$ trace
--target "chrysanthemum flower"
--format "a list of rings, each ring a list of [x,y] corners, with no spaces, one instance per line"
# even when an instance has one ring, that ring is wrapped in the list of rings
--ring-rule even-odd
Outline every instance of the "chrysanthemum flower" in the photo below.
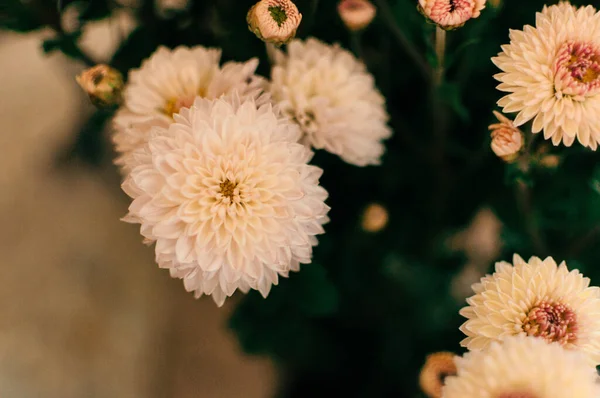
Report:
[[[577,138],[581,144],[595,150],[600,140],[600,14],[591,6],[576,8],[568,3],[564,2],[559,4],[544,8],[542,12],[537,14],[536,27],[526,26],[523,31],[514,30],[510,32],[510,44],[502,47],[502,52],[492,60],[503,71],[494,77],[501,82],[497,89],[509,93],[497,103],[507,112],[518,112],[514,125],[519,126],[533,119],[532,133],[538,133],[543,130],[545,139],[551,139],[554,145],[561,143],[569,147]]]
[[[430,398],[440,398],[442,395],[442,391],[446,378],[450,376],[455,375],[457,371],[455,363],[456,355],[450,352],[439,352],[428,355],[426,362],[421,371],[419,378],[419,383],[422,391]]]
[[[372,75],[367,72],[363,63],[359,62],[352,54],[336,45],[331,46],[311,38],[306,41],[294,40],[288,46],[287,55],[277,49],[275,56],[275,65],[272,71],[271,91],[274,101],[278,103],[283,111],[299,124],[304,134],[303,142],[338,155],[347,162],[360,166],[379,163],[385,148],[381,141],[391,135],[391,130],[387,125],[388,115],[385,109],[385,99],[375,87]]]
[[[423,15],[439,26],[444,29],[454,29],[462,26],[470,19],[479,17],[480,13],[485,7],[486,0],[419,0],[419,9]]]
[[[174,115],[175,122],[167,128],[153,127],[148,144],[133,153],[137,166],[133,168],[123,184],[123,189],[134,199],[125,221],[141,223],[141,233],[148,243],[155,242],[156,259],[160,267],[170,269],[171,275],[183,279],[186,290],[195,292],[196,296],[211,295],[219,306],[238,288],[244,291],[257,288],[265,297],[279,277],[298,270],[300,263],[310,263],[313,246],[317,244],[316,235],[324,232],[322,226],[327,220],[328,207],[324,203],[328,193],[317,183],[323,170],[307,164],[313,152],[297,142],[300,134],[298,127],[275,112],[269,103],[258,107],[252,97],[243,101],[234,95],[213,100],[197,98],[192,107]]]
[[[600,362],[600,288],[590,286],[590,278],[584,278],[577,269],[569,272],[564,262],[559,265],[550,257],[543,260],[533,256],[527,263],[516,254],[513,258],[514,266],[506,262],[496,263],[496,272],[481,279],[480,283],[472,285],[475,295],[467,299],[468,306],[459,313],[468,319],[460,328],[468,337],[460,343],[471,350],[485,349],[492,341],[501,340],[511,335],[526,335],[538,337],[549,342],[557,342],[567,349],[582,351],[594,365]]]
[[[115,129],[113,140],[120,155],[116,162],[127,170],[134,166],[129,164],[131,152],[145,143],[152,127],[157,125],[166,129],[173,119],[173,114],[178,113],[180,109],[191,105],[197,96],[213,99],[235,91],[243,97],[258,98],[266,86],[266,81],[254,74],[259,60],[253,59],[245,63],[229,62],[219,67],[220,50],[197,46],[192,48],[180,47],[173,50],[161,47],[147,60],[143,62],[141,68],[130,72],[129,80],[124,93],[124,104],[115,117],[113,122]]]
[[[491,130],[491,136],[492,140],[491,144],[491,148],[496,155],[506,161],[510,162],[516,159],[523,146],[523,135],[519,128],[514,126],[513,122],[497,111],[493,111],[494,114],[498,120],[499,123],[493,124],[489,126],[489,130]]]
[[[581,353],[568,351],[556,343],[548,344],[539,339],[523,336],[512,336],[506,338],[503,343],[495,342],[485,351],[471,352],[456,360],[458,374],[447,378],[442,393],[442,398],[597,398],[600,393],[596,382],[597,376],[595,368],[591,367]]]
[[[250,31],[254,33],[262,40],[279,46],[288,42],[293,39],[302,19],[302,15],[298,10],[295,4],[290,0],[261,0],[250,9],[247,15],[247,23]]]

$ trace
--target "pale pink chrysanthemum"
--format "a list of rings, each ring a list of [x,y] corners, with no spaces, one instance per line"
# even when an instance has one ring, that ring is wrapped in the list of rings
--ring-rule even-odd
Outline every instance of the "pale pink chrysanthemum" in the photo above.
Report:
[[[542,260],[534,256],[527,262],[515,254],[512,264],[505,262],[496,263],[496,272],[481,279],[480,283],[472,285],[475,295],[467,299],[468,306],[463,308],[459,313],[468,319],[460,328],[468,337],[460,343],[471,351],[484,349],[494,341],[500,341],[510,335],[526,335],[538,337],[549,342],[556,342],[570,350],[581,351],[594,366],[600,362],[600,288],[590,286],[590,279],[582,276],[578,270],[569,271],[564,262],[559,265],[550,257]]]
[[[561,143],[570,147],[576,139],[583,145],[595,150],[600,142],[600,13],[591,6],[577,8],[565,2],[559,4],[543,8],[542,12],[537,14],[535,27],[527,26],[522,31],[510,30],[510,44],[503,46],[500,54],[491,60],[503,71],[494,77],[501,82],[497,89],[509,93],[498,102],[506,113],[519,112],[514,121],[517,127],[533,119],[532,132],[537,134],[543,130],[544,138],[552,140],[554,146]]]
[[[119,156],[116,161],[126,172],[133,167],[131,153],[146,142],[150,129],[155,125],[166,129],[173,120],[173,116],[183,108],[191,106],[197,96],[212,99],[235,91],[242,97],[258,98],[267,87],[266,80],[254,74],[259,62],[256,58],[244,63],[228,62],[219,66],[221,51],[200,46],[190,48],[182,46],[172,50],[160,46],[151,57],[142,63],[141,68],[130,71],[129,79],[124,92],[124,102],[113,121],[115,131],[112,138]]]
[[[275,62],[272,71],[271,93],[274,102],[278,104],[283,112],[294,120],[302,128],[303,134],[302,142],[318,149],[324,149],[339,156],[348,163],[360,166],[379,164],[385,149],[382,141],[391,135],[391,130],[387,124],[389,117],[385,108],[385,99],[375,86],[374,78],[366,69],[364,64],[348,51],[341,48],[337,45],[329,45],[310,37],[307,41],[293,40],[287,47],[287,54],[277,49],[274,54]]]
[[[247,15],[248,28],[262,40],[266,42],[272,43],[278,46],[286,43],[293,39],[302,19],[302,15],[298,10],[295,4],[290,0],[261,0],[250,9]]]
[[[481,11],[485,8],[486,0],[419,0],[419,9],[425,16],[443,29],[455,29],[465,24],[470,19],[479,17]]]
[[[236,94],[211,100],[198,97],[191,108],[182,109],[167,128],[153,127],[148,143],[134,152],[135,164],[123,184],[123,188],[133,199],[126,221],[141,223],[141,233],[149,244],[155,242],[156,259],[160,267],[169,269],[172,276],[183,279],[186,290],[195,292],[196,296],[211,295],[219,306],[237,290],[258,289],[265,298],[272,286],[277,284],[280,276],[287,276],[290,271],[298,271],[301,263],[311,263],[312,249],[317,243],[316,235],[324,232],[322,225],[327,221],[328,206],[324,202],[328,193],[318,184],[322,169],[307,164],[313,153],[302,144],[297,143],[300,133],[296,125],[281,117],[269,103],[258,107],[252,97],[242,101]]]
[[[369,25],[376,15],[376,7],[368,0],[341,0],[338,4],[338,12],[343,22],[349,30],[356,31],[363,29]]]
[[[523,147],[523,134],[518,128],[514,126],[513,122],[497,111],[493,111],[494,114],[498,120],[498,123],[490,125],[489,129],[491,132],[491,148],[496,155],[509,163],[518,157],[519,153]]]
[[[583,354],[566,350],[557,343],[548,344],[542,340],[527,336],[509,336],[502,342],[493,342],[487,350],[466,353],[463,357],[456,357],[457,375],[446,378],[442,393],[443,398],[598,398],[600,392],[595,368],[590,366]]]

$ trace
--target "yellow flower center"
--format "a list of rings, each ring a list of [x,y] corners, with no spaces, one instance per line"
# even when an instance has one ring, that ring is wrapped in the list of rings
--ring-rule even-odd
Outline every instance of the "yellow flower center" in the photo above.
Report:
[[[230,201],[233,201],[234,193],[234,191],[237,186],[237,184],[232,182],[228,179],[224,179],[226,180],[221,183],[220,184],[220,193],[225,197],[229,198]]]
[[[192,106],[196,96],[188,96],[186,97],[176,98],[172,98],[167,101],[164,107],[163,112],[168,116],[172,118],[174,114],[178,113],[183,108],[188,108]]]

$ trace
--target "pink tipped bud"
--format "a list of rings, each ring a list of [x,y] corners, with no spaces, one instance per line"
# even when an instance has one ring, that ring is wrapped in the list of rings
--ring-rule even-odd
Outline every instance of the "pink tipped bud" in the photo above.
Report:
[[[513,122],[497,111],[494,111],[494,114],[500,123],[490,125],[489,128],[492,140],[491,147],[494,153],[505,161],[510,162],[516,160],[523,146],[523,133],[518,128],[514,126]]]
[[[122,99],[122,93],[124,86],[123,78],[120,72],[108,65],[100,64],[86,70],[75,78],[78,83],[88,95],[93,104],[99,107],[104,107],[119,104]]]
[[[302,17],[294,3],[289,0],[261,0],[250,9],[247,15],[248,28],[262,40],[279,46],[288,42],[294,38]]]
[[[465,24],[469,19],[478,17],[481,11],[485,6],[486,0],[419,0],[419,4],[418,9],[423,15],[443,29],[449,30],[458,28]]]
[[[362,30],[368,26],[374,18],[376,14],[376,7],[368,0],[342,0],[338,5],[338,12],[343,22],[349,30],[354,31]]]

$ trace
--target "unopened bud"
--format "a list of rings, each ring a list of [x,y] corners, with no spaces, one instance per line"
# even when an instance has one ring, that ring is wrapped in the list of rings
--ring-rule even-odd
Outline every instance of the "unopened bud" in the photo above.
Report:
[[[120,72],[108,65],[100,64],[86,70],[76,77],[78,83],[88,95],[93,104],[99,107],[106,107],[119,104],[122,98],[122,93],[124,86],[123,78]]]
[[[518,128],[514,126],[513,122],[497,111],[494,111],[494,114],[500,123],[490,125],[489,128],[492,140],[491,148],[496,155],[507,162],[511,162],[517,159],[523,146],[523,133]]]
[[[247,15],[247,21],[249,29],[260,39],[278,46],[285,44],[294,38],[302,17],[294,3],[289,0],[261,0],[250,9]]]
[[[441,28],[446,30],[450,30],[458,28],[462,26],[470,19],[479,17],[481,11],[485,6],[486,0],[419,0],[418,9],[423,15]]]
[[[371,204],[365,209],[362,220],[362,227],[365,231],[370,232],[378,232],[382,230],[387,225],[389,217],[386,209],[382,206],[378,204],[374,203]]]
[[[352,31],[356,31],[361,30],[368,26],[374,18],[376,14],[376,7],[368,0],[342,0],[338,5],[338,12],[342,20],[348,29]]]
[[[455,354],[448,352],[438,352],[428,356],[424,365],[421,371],[419,380],[422,391],[430,398],[442,398],[442,389],[444,385],[444,381],[447,376],[456,375],[457,369],[454,362]]]
[[[540,159],[538,163],[542,166],[546,168],[553,169],[558,167],[560,163],[561,159],[558,155],[550,154],[548,155],[543,155]]]

